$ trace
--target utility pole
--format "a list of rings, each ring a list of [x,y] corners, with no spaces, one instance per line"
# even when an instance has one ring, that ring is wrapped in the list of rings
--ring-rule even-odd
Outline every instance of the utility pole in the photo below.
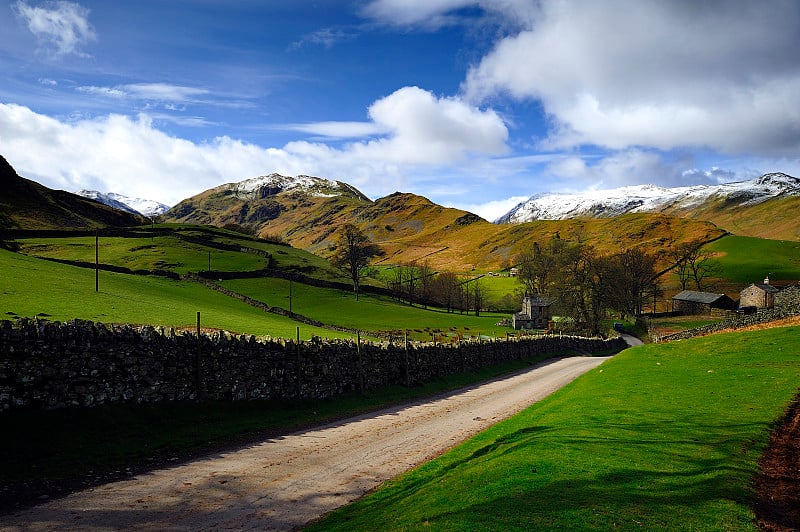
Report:
[[[96,287],[96,292],[99,292],[99,229],[96,229],[96,248],[95,259]]]

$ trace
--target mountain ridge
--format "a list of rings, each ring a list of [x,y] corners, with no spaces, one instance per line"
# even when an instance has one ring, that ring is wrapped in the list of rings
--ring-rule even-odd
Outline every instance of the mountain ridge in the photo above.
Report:
[[[631,214],[620,219],[588,224],[583,219],[510,225],[494,224],[468,211],[442,206],[414,193],[396,192],[373,201],[347,183],[303,176],[295,178],[271,174],[212,188],[182,201],[164,215],[164,222],[222,225],[238,224],[265,238],[278,237],[294,246],[328,258],[336,244],[338,228],[345,223],[353,223],[384,251],[379,263],[394,264],[428,262],[432,268],[465,271],[476,269],[494,270],[510,266],[518,255],[535,241],[544,242],[556,235],[594,239],[600,248],[610,251],[626,247],[643,246],[658,253],[678,242],[693,240],[707,241],[724,234],[723,230],[701,220],[686,220],[659,214]]]
[[[628,213],[645,212],[676,214],[686,213],[707,203],[720,200],[732,206],[751,207],[774,198],[800,196],[800,179],[777,171],[749,180],[716,185],[698,185],[668,188],[650,184],[629,186],[570,194],[543,193],[535,195],[516,206],[504,215],[496,219],[494,223],[519,223],[540,220],[554,220],[583,217],[613,217]]]

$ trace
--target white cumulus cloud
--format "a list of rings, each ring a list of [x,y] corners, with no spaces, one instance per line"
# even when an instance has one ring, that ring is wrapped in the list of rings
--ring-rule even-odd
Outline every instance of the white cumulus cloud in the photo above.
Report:
[[[416,87],[404,87],[372,104],[367,112],[377,126],[391,132],[387,137],[352,146],[353,151],[366,158],[397,162],[441,164],[463,159],[469,154],[499,155],[507,151],[508,130],[503,121],[494,110],[481,110],[455,98],[438,98],[431,93]]]
[[[541,101],[554,126],[545,146],[558,149],[592,144],[617,150],[642,145],[666,149],[682,146],[703,146],[730,153],[788,154],[800,149],[800,112],[795,99],[800,90],[800,63],[796,58],[800,43],[800,4],[792,1],[777,1],[766,4],[746,1],[716,2],[662,2],[658,0],[593,2],[556,0],[539,3],[530,28],[498,41],[491,52],[469,71],[461,90],[470,101],[483,101],[500,95]]]
[[[43,115],[17,104],[0,104],[0,144],[3,154],[22,175],[39,180],[48,186],[72,191],[89,188],[158,200],[170,204],[220,184],[274,172],[290,175],[311,174],[344,180],[360,188],[369,195],[382,195],[402,188],[420,167],[428,169],[504,152],[507,130],[496,113],[476,109],[456,99],[438,98],[418,88],[405,88],[377,101],[368,111],[373,120],[367,130],[388,132],[383,136],[335,147],[322,142],[292,141],[281,147],[263,147],[228,137],[218,137],[206,142],[194,142],[168,135],[153,124],[154,115],[140,114],[134,118],[117,114],[88,119],[63,121]],[[348,128],[331,123],[331,131],[340,133]]]

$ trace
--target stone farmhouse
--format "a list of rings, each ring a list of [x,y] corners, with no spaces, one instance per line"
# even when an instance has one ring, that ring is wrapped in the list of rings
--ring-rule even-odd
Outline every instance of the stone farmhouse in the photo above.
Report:
[[[770,284],[769,276],[760,284],[752,284],[744,289],[740,293],[740,298],[739,307],[755,307],[760,309],[771,308],[775,307],[775,295],[779,290]]]
[[[526,296],[523,299],[521,312],[514,314],[512,318],[512,325],[515,330],[526,329],[545,329],[549,328],[552,319],[551,306],[553,302],[551,299],[534,296]]]

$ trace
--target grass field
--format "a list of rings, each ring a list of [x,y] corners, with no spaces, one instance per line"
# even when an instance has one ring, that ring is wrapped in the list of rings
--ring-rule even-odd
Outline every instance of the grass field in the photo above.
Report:
[[[780,328],[757,332],[733,333],[667,344],[650,345],[628,350],[521,414],[489,429],[443,456],[388,483],[367,497],[328,516],[310,530],[675,530],[757,530],[750,506],[752,499],[751,482],[771,428],[796,393],[800,375],[800,328]]]
[[[3,281],[8,297],[2,310],[9,316],[43,316],[61,320],[74,318],[171,326],[192,326],[194,312],[187,312],[186,306],[196,306],[202,314],[203,326],[278,337],[295,337],[297,323],[245,307],[239,302],[225,301],[221,296],[190,282],[174,282],[139,276],[135,277],[102,272],[100,295],[85,293],[93,289],[93,270],[67,269],[62,283],[57,282],[60,266],[31,259],[30,266],[8,265],[16,273]],[[211,227],[176,225],[160,225],[142,229],[142,237],[105,236],[99,239],[98,253],[101,264],[148,271],[165,270],[180,274],[209,270],[231,272],[259,270],[266,265],[266,258],[239,250],[246,247],[269,253],[272,269],[300,273],[328,281],[346,282],[342,273],[325,260],[302,250]],[[409,331],[410,339],[428,341],[435,338],[440,341],[455,340],[459,336],[503,336],[508,330],[494,324],[507,315],[485,313],[480,317],[409,306],[389,298],[364,293],[358,302],[349,290],[322,289],[294,281],[291,310],[325,324],[363,331]],[[95,236],[25,238],[18,241],[21,252],[28,256],[95,263]],[[283,279],[259,277],[223,283],[229,288],[272,306],[289,309],[289,282]],[[301,325],[301,337],[319,336],[330,337],[352,336]],[[36,282],[38,271],[47,272],[27,298],[26,293]],[[162,232],[147,237],[148,228]],[[382,282],[369,278],[365,284]],[[232,249],[219,249],[220,244]]]
[[[95,274],[94,270],[53,263],[40,259],[0,250],[0,293],[2,297],[2,317],[6,319],[37,316],[63,321],[76,318],[107,323],[147,324],[157,326],[194,328],[196,324],[196,313],[201,311],[201,324],[204,328],[223,329],[231,332],[292,338],[296,336],[297,322],[274,314],[269,314],[193,282],[181,282],[156,277],[127,275],[100,271],[99,291],[95,293]],[[354,336],[312,326],[300,325],[301,338],[308,339],[312,336],[343,337]]]
[[[719,267],[718,277],[741,284],[743,288],[751,283],[760,283],[767,274],[774,280],[800,280],[800,242],[796,241],[769,240],[760,238],[736,236],[727,236],[708,245],[705,249],[718,254],[716,262]]]
[[[315,287],[292,282],[292,311],[322,322],[349,328],[370,331],[397,331],[399,335],[404,330],[408,330],[416,340],[431,340],[431,334],[450,336],[505,335],[508,329],[494,324],[507,315],[483,313],[478,317],[466,314],[450,313],[437,309],[425,309],[400,303],[389,297],[362,293],[357,301],[353,292]],[[273,306],[289,309],[289,282],[283,279],[263,278],[225,281],[223,285],[233,290]]]
[[[134,270],[168,270],[180,274],[207,270],[210,264],[212,269],[222,271],[247,271],[260,269],[265,266],[265,259],[252,254],[214,249],[181,240],[174,236],[159,236],[138,238],[103,237],[99,239],[98,254],[101,263],[124,267]],[[38,257],[53,258],[94,263],[95,259],[95,237],[73,237],[75,238],[20,239],[21,252]]]

